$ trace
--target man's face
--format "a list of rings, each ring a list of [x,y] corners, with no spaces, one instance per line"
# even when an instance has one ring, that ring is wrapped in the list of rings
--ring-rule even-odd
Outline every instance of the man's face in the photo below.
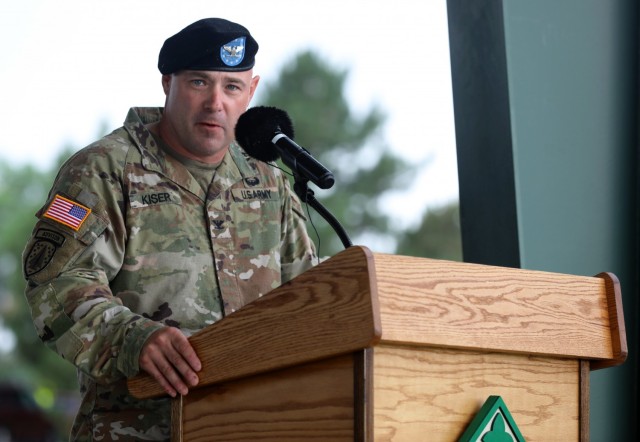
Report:
[[[164,113],[159,126],[160,135],[171,147],[184,156],[204,162],[214,163],[221,161],[234,137],[235,126],[239,117],[247,108],[258,84],[259,76],[254,77],[250,70],[241,72],[201,71],[183,71],[170,75],[163,75],[162,82],[166,98]]]

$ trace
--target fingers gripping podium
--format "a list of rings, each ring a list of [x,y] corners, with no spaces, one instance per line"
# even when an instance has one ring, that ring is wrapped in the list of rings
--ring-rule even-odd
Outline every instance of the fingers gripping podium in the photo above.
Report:
[[[588,440],[589,371],[620,364],[626,359],[627,349],[619,285],[615,276],[608,273],[588,277],[374,253],[362,246],[353,246],[189,338],[203,363],[199,387],[172,402],[172,441],[234,440],[271,441],[329,440],[334,441],[418,441],[451,441],[459,438],[489,395],[502,396],[526,440],[548,440],[551,433],[561,441]],[[151,377],[141,375],[128,381],[131,394],[141,398],[159,396],[164,393]]]

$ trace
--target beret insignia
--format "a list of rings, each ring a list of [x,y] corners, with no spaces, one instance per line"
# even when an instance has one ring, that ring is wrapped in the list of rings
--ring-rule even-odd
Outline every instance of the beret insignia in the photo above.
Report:
[[[239,37],[228,43],[224,45],[220,48],[220,57],[223,63],[229,66],[236,66],[241,63],[244,58],[245,50],[245,45],[246,37]]]

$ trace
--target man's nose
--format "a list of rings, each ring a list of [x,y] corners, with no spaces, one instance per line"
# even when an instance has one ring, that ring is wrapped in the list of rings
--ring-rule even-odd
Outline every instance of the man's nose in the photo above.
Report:
[[[206,109],[214,111],[218,111],[222,109],[222,101],[223,95],[221,90],[217,87],[213,87],[210,91],[205,102]]]

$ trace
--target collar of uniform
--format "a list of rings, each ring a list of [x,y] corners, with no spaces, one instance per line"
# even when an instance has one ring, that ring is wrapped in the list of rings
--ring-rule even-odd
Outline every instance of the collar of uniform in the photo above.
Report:
[[[244,181],[248,178],[255,177],[257,173],[247,159],[239,146],[235,143],[231,143],[230,147],[225,155],[221,164],[218,168],[212,182],[209,192],[210,197],[214,197],[239,182]]]
[[[147,124],[155,123],[160,120],[163,108],[150,108],[134,107],[129,110],[124,123],[125,128],[143,155],[143,159],[146,163],[145,166],[153,169],[162,168],[164,161],[164,156],[162,151],[156,143],[152,134],[146,127]]]
[[[141,154],[141,161],[144,168],[150,171],[155,172],[166,177],[178,185],[204,200],[206,195],[199,184],[182,164],[176,159],[165,153],[163,149],[158,145],[152,133],[147,129],[146,125],[160,120],[162,114],[163,108],[147,108],[135,107],[130,109],[124,124],[125,128],[133,140]]]
[[[230,146],[229,153],[234,162],[237,166],[243,180],[250,177],[256,176],[257,172],[251,165],[249,162],[248,157],[245,153],[239,146],[236,142],[232,142]]]
[[[130,109],[124,122],[124,126],[140,151],[144,167],[150,170],[162,172],[165,168],[166,160],[166,156],[163,150],[158,146],[152,133],[147,129],[146,125],[159,121],[162,114],[162,108],[149,108],[135,107]]]

